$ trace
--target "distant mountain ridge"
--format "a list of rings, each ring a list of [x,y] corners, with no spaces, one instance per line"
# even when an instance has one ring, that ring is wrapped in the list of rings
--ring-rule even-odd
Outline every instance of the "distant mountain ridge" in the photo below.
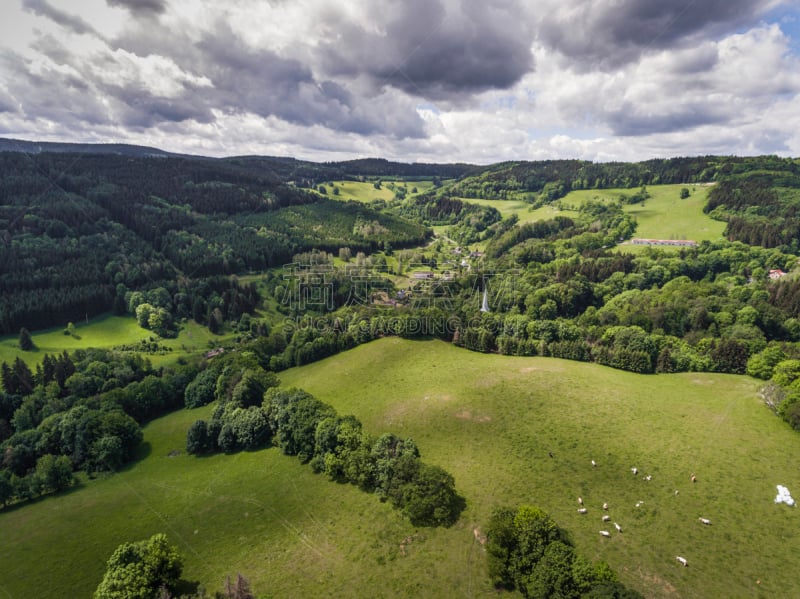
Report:
[[[169,156],[186,156],[188,155],[168,152],[154,147],[114,143],[85,143],[51,142],[22,140],[10,138],[0,138],[0,152],[16,152],[34,154],[38,154],[46,152],[65,153],[110,154],[142,157]]]
[[[261,155],[237,155],[218,158],[206,156],[169,152],[155,147],[116,143],[87,143],[53,142],[22,140],[10,138],[0,138],[0,152],[14,152],[37,154],[48,152],[61,153],[105,154],[138,157],[177,157],[202,160],[216,160],[250,166],[264,166],[287,177],[296,169],[304,167],[313,167],[315,171],[324,172],[326,177],[347,176],[434,176],[456,178],[483,167],[462,163],[409,163],[395,162],[380,158],[366,158],[335,162],[317,162],[288,157]]]

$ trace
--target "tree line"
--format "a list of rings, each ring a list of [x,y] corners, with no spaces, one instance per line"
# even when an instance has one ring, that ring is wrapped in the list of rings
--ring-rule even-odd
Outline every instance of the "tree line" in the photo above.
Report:
[[[214,364],[197,376],[185,391],[186,405],[193,407],[214,400],[218,402],[210,420],[197,420],[187,432],[186,450],[192,454],[249,450],[275,445],[286,455],[297,456],[302,463],[309,463],[314,472],[326,474],[332,481],[353,484],[390,502],[417,526],[449,526],[455,522],[464,508],[464,499],[457,494],[453,477],[441,468],[421,461],[419,449],[413,440],[386,433],[376,438],[364,431],[361,422],[353,416],[339,416],[332,407],[300,389],[280,389],[275,375],[262,369],[252,357],[237,357],[224,365]]]
[[[115,471],[132,460],[142,439],[141,424],[182,406],[186,386],[199,370],[188,364],[157,370],[138,353],[90,349],[55,355],[46,354],[33,372],[19,357],[11,364],[4,362],[0,369],[4,391],[0,396],[0,504],[24,500],[60,490],[74,483],[73,472],[81,470],[94,477],[97,473]]]

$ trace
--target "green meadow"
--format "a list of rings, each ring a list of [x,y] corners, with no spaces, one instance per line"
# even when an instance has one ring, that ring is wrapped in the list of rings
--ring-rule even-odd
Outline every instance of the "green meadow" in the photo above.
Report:
[[[468,203],[486,207],[492,207],[498,210],[504,219],[514,215],[518,217],[520,223],[531,222],[548,218],[552,218],[551,212],[556,212],[549,206],[532,211],[531,204],[522,200],[512,199],[507,200],[489,199],[477,199],[458,197],[462,201]]]
[[[712,219],[702,212],[710,187],[698,185],[654,185],[646,188],[651,197],[642,204],[624,205],[624,211],[635,217],[638,226],[634,236],[638,238],[706,240],[714,241],[722,238],[726,223]],[[558,215],[571,216],[585,201],[615,201],[622,195],[632,195],[639,189],[603,189],[599,190],[576,190],[554,203],[531,211],[530,203],[519,200],[461,199],[466,202],[496,208],[505,219],[515,213],[521,223],[553,218]],[[680,200],[680,190],[684,187],[690,190],[690,197]],[[625,250],[639,251],[642,247],[625,244]]]
[[[75,323],[75,336],[64,334],[65,326],[39,331],[32,331],[32,337],[37,349],[27,352],[21,351],[18,344],[18,335],[11,335],[0,338],[0,362],[11,362],[19,356],[31,367],[40,362],[46,353],[52,354],[89,348],[110,348],[121,345],[133,344],[154,337],[154,333],[139,327],[134,316],[121,316],[106,315],[90,319],[88,323]],[[172,348],[173,352],[146,356],[157,366],[173,361],[180,356],[186,356],[208,350],[210,344],[220,344],[231,337],[212,334],[207,328],[192,321],[181,323],[178,336],[173,339],[159,339],[159,344]]]
[[[382,181],[380,189],[375,189],[373,181],[357,181],[343,180],[325,184],[328,197],[333,199],[348,200],[353,200],[367,203],[379,199],[387,201],[391,200],[396,196],[391,186],[404,187],[408,188],[408,194],[413,195],[412,190],[415,186],[419,194],[433,189],[433,182],[429,180],[411,180],[407,181],[399,180],[392,181],[386,180]],[[334,185],[340,190],[338,195],[333,194]]]
[[[710,186],[697,185],[655,185],[646,187],[651,197],[641,204],[625,205],[624,210],[636,218],[638,226],[634,236],[640,238],[673,239],[685,239],[699,241],[707,240],[712,241],[722,238],[726,223],[712,219],[703,212]],[[582,203],[588,200],[608,201],[617,199],[621,194],[630,195],[636,193],[638,189],[609,189],[605,190],[577,190],[570,193],[559,201],[562,208],[576,208]],[[685,187],[690,190],[690,197],[680,200],[680,190]]]
[[[18,335],[7,336],[0,338],[0,361],[12,362],[18,355],[29,365],[38,364],[46,353],[60,353],[65,350],[70,351],[92,347],[99,348],[108,348],[118,345],[135,343],[143,339],[148,339],[154,334],[139,327],[134,317],[104,315],[85,322],[75,322],[75,336],[65,335],[66,322],[63,326],[40,331],[32,331],[32,337],[36,347],[35,351],[23,352],[18,347]]]
[[[760,382],[746,377],[708,374],[638,375],[595,365],[544,358],[527,358],[471,353],[443,342],[387,338],[279,375],[283,385],[304,387],[345,414],[355,414],[372,434],[389,431],[416,439],[425,460],[451,471],[468,507],[451,529],[415,529],[387,505],[353,487],[332,483],[274,449],[197,458],[183,452],[185,432],[195,419],[209,416],[212,407],[175,413],[148,424],[139,462],[106,479],[86,482],[60,495],[0,512],[0,597],[88,597],[102,576],[105,560],[119,543],[164,531],[185,557],[184,577],[217,591],[228,573],[243,572],[256,591],[278,597],[334,596],[339,597],[485,597],[497,595],[487,582],[484,553],[473,532],[484,527],[494,506],[528,503],[542,507],[569,531],[580,553],[610,563],[625,583],[651,597],[800,597],[800,510],[773,503],[778,483],[800,496],[800,475],[791,457],[800,449],[800,437],[764,407],[757,394]],[[623,532],[601,522],[603,502]],[[577,496],[582,496],[589,513],[578,515]],[[689,560],[685,569],[674,559],[678,554]],[[611,529],[611,538],[599,536],[600,529]],[[697,518],[710,518],[712,526],[703,526]]]

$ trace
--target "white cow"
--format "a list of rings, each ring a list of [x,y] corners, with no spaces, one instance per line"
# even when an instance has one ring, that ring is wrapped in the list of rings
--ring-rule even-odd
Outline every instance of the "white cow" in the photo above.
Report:
[[[608,531],[602,530],[598,532],[603,536],[608,537],[610,537],[610,533]]]
[[[634,475],[637,475],[638,473],[638,468],[632,466],[631,471]]]
[[[617,523],[615,521],[614,525],[617,531],[621,533],[622,531],[622,530],[621,526]]]
[[[710,519],[709,519],[701,517],[700,516],[699,521],[705,525],[711,525],[711,523]]]
[[[586,514],[588,510],[586,509],[588,508],[581,508],[576,511],[580,514]]]
[[[577,499],[578,503],[581,505],[583,505],[583,502],[582,497],[579,496]]]
[[[602,521],[604,522],[608,522],[610,520],[610,516],[608,515],[603,515],[602,517]]]
[[[684,557],[678,556],[676,556],[677,561],[679,561],[684,567],[688,566],[688,562],[687,561]]]

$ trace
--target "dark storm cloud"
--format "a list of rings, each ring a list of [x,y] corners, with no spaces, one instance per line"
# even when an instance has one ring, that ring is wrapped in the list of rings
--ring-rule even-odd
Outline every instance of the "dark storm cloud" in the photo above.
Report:
[[[230,114],[253,114],[263,117],[273,116],[294,124],[305,126],[319,125],[336,130],[361,134],[385,133],[399,137],[419,137],[424,134],[423,123],[411,104],[391,97],[382,101],[356,96],[341,83],[316,77],[309,66],[295,58],[281,56],[269,49],[250,46],[224,21],[218,21],[212,30],[202,33],[199,39],[190,39],[184,34],[173,32],[169,35],[158,26],[148,26],[114,41],[117,46],[141,56],[156,53],[170,58],[184,70],[208,78],[212,87],[198,89],[194,101],[200,100],[210,109],[215,108]]]
[[[647,106],[635,106],[626,103],[620,110],[605,115],[605,121],[615,135],[622,136],[637,136],[690,130],[700,126],[718,124],[726,122],[730,119],[730,115],[724,114],[720,111],[707,104],[690,104],[677,106],[668,112],[658,113],[647,112]]]
[[[605,0],[587,5],[575,3],[578,8],[560,8],[540,19],[539,40],[573,60],[573,66],[581,71],[597,68],[612,69],[637,59],[644,51],[671,48],[685,41],[718,36],[756,22],[761,14],[776,3],[768,0],[621,0],[617,1]]]
[[[330,12],[324,16],[331,34],[320,42],[317,57],[326,72],[332,75],[355,76],[366,75],[378,86],[388,84],[414,95],[433,99],[454,97],[488,90],[509,88],[534,68],[530,49],[532,34],[516,0],[469,1],[447,5],[441,0],[411,0],[404,2],[383,2],[369,5],[369,20],[378,27],[367,28],[358,23],[347,20],[343,13]]]
[[[66,28],[78,34],[88,34],[98,36],[97,31],[86,21],[80,17],[61,10],[51,5],[45,0],[23,0],[22,3],[23,8],[39,16],[45,17]]]
[[[250,112],[264,117],[272,115],[293,123],[306,126],[317,125],[366,135],[384,130],[387,125],[386,117],[361,105],[362,101],[337,82],[317,80],[309,67],[295,59],[282,57],[269,50],[250,47],[237,37],[226,23],[222,22],[196,46],[201,54],[196,58],[203,63],[195,67],[213,82],[214,90],[209,99],[233,112]],[[422,134],[421,122],[414,112],[413,119],[397,118],[391,128],[401,136],[417,136]]]
[[[670,72],[679,75],[691,75],[710,72],[719,63],[719,53],[718,48],[714,45],[709,44],[686,50],[673,52],[666,57],[667,67]]]
[[[20,101],[20,112],[31,120],[44,119],[76,127],[87,124],[92,125],[104,124],[108,122],[108,111],[98,99],[95,93],[83,78],[48,67],[43,67],[36,70],[32,69],[30,63],[12,51],[0,52],[0,70],[5,76],[4,84],[7,91]]]
[[[12,96],[8,94],[4,89],[0,89],[0,113],[7,112],[17,112],[17,103]]]
[[[191,120],[203,123],[211,122],[214,118],[202,95],[203,90],[188,82],[183,82],[174,97],[163,97],[155,95],[141,82],[134,79],[119,83],[109,83],[102,75],[122,68],[110,54],[97,54],[90,60],[80,59],[56,39],[47,34],[36,39],[31,46],[59,66],[68,69],[56,69],[46,64],[36,69],[20,55],[10,51],[0,54],[0,65],[6,76],[6,88],[16,97],[21,99],[21,111],[31,118],[41,118],[65,124],[118,125],[139,129],[155,126],[163,122],[180,122]]]
[[[119,123],[128,127],[141,128],[149,128],[165,122],[181,122],[191,120],[201,123],[208,123],[214,120],[213,114],[201,97],[202,90],[185,86],[180,94],[172,99],[155,95],[138,85],[117,86],[97,85],[100,89],[106,93],[118,103],[115,107]]]
[[[106,0],[107,4],[112,7],[120,7],[129,10],[133,15],[149,17],[161,14],[166,10],[166,0]]]

